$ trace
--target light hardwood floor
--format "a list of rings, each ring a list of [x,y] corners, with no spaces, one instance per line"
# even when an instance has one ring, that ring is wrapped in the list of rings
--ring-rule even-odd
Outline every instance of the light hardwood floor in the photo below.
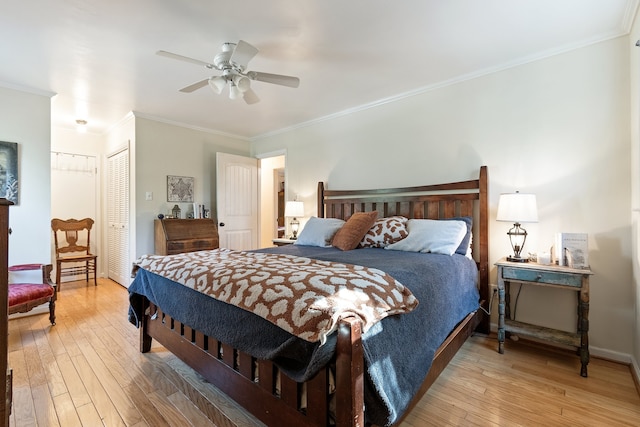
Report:
[[[97,287],[80,282],[65,284],[57,303],[57,325],[50,327],[47,313],[9,321],[9,362],[13,372],[13,405],[10,426],[154,426],[256,426],[254,422],[180,361],[156,343],[150,353],[143,355],[138,352],[138,330],[127,321],[128,295],[124,288],[108,280],[100,280]],[[437,426],[583,425],[587,426],[640,425],[640,398],[628,367],[599,359],[591,359],[588,378],[579,377],[579,359],[570,352],[519,342],[507,342],[505,355],[498,355],[495,338],[476,336],[469,340],[414,410],[404,420],[402,427]],[[220,416],[217,407],[230,414],[234,421]]]

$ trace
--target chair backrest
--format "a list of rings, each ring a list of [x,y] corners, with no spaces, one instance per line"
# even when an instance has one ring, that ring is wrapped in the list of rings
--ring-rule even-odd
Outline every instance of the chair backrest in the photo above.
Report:
[[[63,220],[55,218],[51,220],[51,225],[54,235],[54,239],[56,256],[69,253],[77,253],[81,252],[85,254],[90,254],[90,239],[91,229],[94,223],[93,219],[89,218],[85,218],[80,220],[72,219]],[[86,232],[86,239],[83,238]]]

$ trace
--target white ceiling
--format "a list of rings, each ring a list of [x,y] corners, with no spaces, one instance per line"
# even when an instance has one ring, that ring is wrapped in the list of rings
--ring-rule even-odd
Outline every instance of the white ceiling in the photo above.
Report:
[[[639,0],[380,0],[253,0],[233,1],[189,0],[24,0],[3,2],[0,18],[0,85],[42,94],[56,94],[52,103],[52,125],[71,128],[77,118],[86,118],[90,132],[104,132],[131,111],[144,116],[248,138],[252,138],[425,90],[629,33]],[[223,42],[236,42],[241,38],[261,50],[249,64],[250,70],[297,76],[301,82],[297,89],[253,81],[251,86],[262,101],[253,105],[228,98],[228,92],[216,96],[207,86],[188,95],[178,89],[218,73],[193,64],[156,56],[155,51],[164,50],[211,62]]]

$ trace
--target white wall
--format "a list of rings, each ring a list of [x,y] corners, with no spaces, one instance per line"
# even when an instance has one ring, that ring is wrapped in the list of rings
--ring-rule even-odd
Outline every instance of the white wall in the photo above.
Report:
[[[51,199],[50,194],[51,98],[47,95],[41,95],[0,87],[0,141],[14,142],[18,143],[19,196],[19,204],[10,208],[10,226],[13,232],[9,240],[9,265],[24,263],[51,263],[50,252],[51,239],[50,218]]]
[[[248,156],[250,151],[249,142],[220,134],[193,129],[136,117],[135,122],[136,157],[132,173],[135,177],[135,196],[131,199],[136,208],[136,256],[154,252],[153,220],[161,213],[166,215],[175,203],[167,201],[166,175],[187,176],[195,178],[194,190],[196,202],[204,204],[215,216],[216,208],[215,202],[216,198],[216,151]],[[145,200],[145,192],[153,192],[153,201]],[[189,204],[180,204],[183,213],[188,212]]]
[[[511,224],[494,221],[499,193],[517,190],[538,194],[539,224],[528,224],[529,237],[524,251],[541,251],[550,247],[555,232],[587,232],[590,239],[590,261],[595,274],[591,280],[590,339],[592,351],[630,355],[633,351],[635,310],[631,260],[630,181],[629,83],[628,38],[620,38],[378,106],[253,141],[252,152],[256,154],[287,149],[287,183],[290,194],[297,194],[304,200],[307,217],[316,213],[316,181],[327,181],[330,188],[361,188],[394,187],[477,178],[479,165],[488,165],[490,186],[490,260],[491,264],[511,252],[506,233]],[[569,330],[576,327],[575,293],[532,286],[522,291],[518,309],[518,319]],[[494,284],[496,271],[493,267],[491,277]]]

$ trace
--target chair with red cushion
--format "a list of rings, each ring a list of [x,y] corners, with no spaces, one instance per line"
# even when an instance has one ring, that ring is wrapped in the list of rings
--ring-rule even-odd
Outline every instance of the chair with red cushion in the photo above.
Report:
[[[8,290],[9,303],[8,314],[21,313],[28,312],[34,308],[45,303],[49,302],[49,319],[52,325],[55,325],[55,303],[57,296],[57,288],[50,278],[52,268],[51,264],[23,264],[9,267],[10,278],[13,276],[23,276],[23,272],[41,270],[41,276],[19,283],[9,283]],[[30,275],[24,275],[26,278]]]

